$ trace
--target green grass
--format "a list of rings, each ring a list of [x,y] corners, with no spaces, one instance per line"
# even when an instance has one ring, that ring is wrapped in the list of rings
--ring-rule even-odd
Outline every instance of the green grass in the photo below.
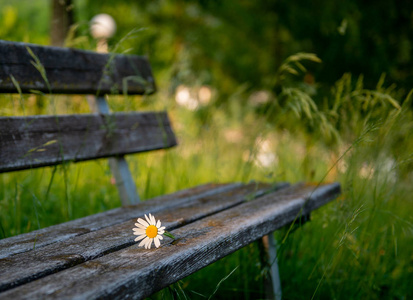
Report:
[[[128,157],[141,197],[145,199],[208,182],[225,182],[258,180],[267,182],[282,181],[340,181],[344,191],[338,199],[313,213],[312,221],[287,236],[286,228],[275,232],[279,245],[278,256],[284,299],[408,299],[413,297],[413,257],[411,249],[413,242],[412,194],[413,190],[413,114],[408,101],[398,109],[391,92],[384,90],[378,85],[377,93],[363,90],[360,85],[350,87],[345,76],[330,93],[336,104],[326,108],[317,107],[307,116],[294,109],[259,115],[256,108],[243,101],[233,102],[230,107],[211,105],[192,112],[176,105],[172,99],[161,93],[156,97],[125,100],[121,97],[110,97],[109,103],[113,111],[168,109],[179,140],[179,146],[173,149]],[[0,174],[0,209],[1,237],[11,236],[121,206],[106,160],[89,162]],[[153,298],[206,299],[213,294],[214,299],[242,298],[247,299],[265,298],[258,244],[253,243],[155,295]],[[87,101],[81,97],[58,97],[50,98],[5,96],[0,99],[0,115],[88,113]],[[285,107],[295,107],[298,93],[286,99]]]

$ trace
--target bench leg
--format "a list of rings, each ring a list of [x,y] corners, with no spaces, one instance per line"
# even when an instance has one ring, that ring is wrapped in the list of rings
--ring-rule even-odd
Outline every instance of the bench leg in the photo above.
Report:
[[[277,242],[274,237],[273,233],[270,234],[262,238],[262,244],[265,250],[265,254],[271,277],[271,281],[268,280],[266,283],[266,288],[268,296],[271,298],[278,300],[282,299],[282,295],[281,282],[279,272],[277,256]],[[310,221],[310,214],[306,214],[308,215],[303,215],[297,218],[291,226],[291,232],[302,226],[306,222]]]
[[[264,268],[268,268],[270,276],[265,278],[265,285],[266,299],[273,299],[280,300],[282,297],[281,283],[279,273],[277,255],[277,243],[272,233],[263,237],[259,242],[259,246],[262,251],[261,261]]]
[[[134,204],[136,204],[140,202],[139,196],[137,192],[136,186],[132,176],[128,165],[124,157],[120,156],[115,158],[109,158],[109,164],[114,177],[116,182],[121,201],[123,206]],[[92,111],[106,114],[110,114],[109,107],[104,97],[97,97],[91,96],[87,98]]]
[[[270,271],[272,284],[272,288],[274,293],[275,299],[280,300],[281,300],[282,296],[281,284],[278,265],[277,252],[277,242],[275,239],[273,234],[270,234],[266,237],[268,237],[268,252],[270,264]]]
[[[132,204],[136,204],[140,202],[139,196],[136,190],[136,186],[134,182],[128,165],[124,157],[108,158],[111,170],[115,179],[118,190],[122,204],[122,206],[130,205]]]

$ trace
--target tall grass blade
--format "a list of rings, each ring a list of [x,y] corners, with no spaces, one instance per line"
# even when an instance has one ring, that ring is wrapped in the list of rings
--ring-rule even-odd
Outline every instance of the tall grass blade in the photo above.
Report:
[[[221,284],[233,274],[238,268],[238,266],[232,270],[229,274],[220,280],[216,287],[214,291],[208,298],[208,300],[209,300],[215,295],[219,288]]]

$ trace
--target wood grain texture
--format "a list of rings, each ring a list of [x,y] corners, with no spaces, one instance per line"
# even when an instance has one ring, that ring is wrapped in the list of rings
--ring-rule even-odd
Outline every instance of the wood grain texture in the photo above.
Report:
[[[126,247],[132,245],[135,237],[132,234],[132,229],[138,217],[144,217],[141,213],[122,223],[113,225],[100,230],[84,234],[70,239],[66,241],[46,246],[38,250],[31,251],[9,257],[0,261],[0,270],[8,270],[5,272],[0,272],[0,291],[2,291],[21,284],[62,270],[103,255]],[[181,206],[174,207],[173,212],[170,209],[158,211],[155,216],[161,220],[169,232],[174,229],[193,222],[204,217],[221,211],[242,203],[249,197],[262,194],[269,189],[269,185],[262,185],[251,184],[214,195],[195,199]]]
[[[0,41],[0,92],[7,93],[17,93],[17,89],[12,81],[11,76],[15,78],[24,94],[34,90],[46,93],[81,94],[115,94],[119,93],[132,94],[140,94],[151,93],[155,91],[155,83],[148,60],[144,57],[133,55],[126,55],[104,54],[67,48],[49,47],[23,43]],[[51,91],[40,73],[31,62],[35,59],[28,53],[28,47],[39,60],[45,71],[47,80],[50,85]]]
[[[70,298],[87,299],[109,298],[118,299],[130,298],[135,299],[141,299],[177,281],[235,251],[265,235],[289,223],[301,214],[306,214],[326,203],[339,194],[341,187],[337,184],[321,185],[315,190],[315,186],[303,185],[298,185],[276,192],[265,194],[256,200],[249,201],[208,216],[172,231],[178,239],[173,242],[167,237],[160,248],[146,250],[142,248],[138,248],[136,244],[75,266],[4,292],[0,294],[0,299],[16,298],[35,299],[44,299],[53,298],[66,299]]]
[[[152,213],[156,214],[163,210],[174,209],[175,207],[184,205],[189,202],[205,197],[209,197],[216,194],[230,191],[240,186],[240,184],[205,184],[192,188],[183,190],[170,194],[157,197],[147,201],[142,202],[137,205],[132,205],[114,209],[101,213],[70,221],[16,236],[0,240],[0,259],[7,258],[11,256],[33,250],[34,248],[38,250],[48,245],[68,240],[80,235],[86,234],[92,232],[127,221],[143,214]]]
[[[107,115],[103,114],[48,116],[14,117],[0,117],[0,173],[10,171],[53,165],[68,161],[74,162],[113,156],[167,148],[176,145],[176,140],[166,112],[146,112],[144,113],[119,113]]]

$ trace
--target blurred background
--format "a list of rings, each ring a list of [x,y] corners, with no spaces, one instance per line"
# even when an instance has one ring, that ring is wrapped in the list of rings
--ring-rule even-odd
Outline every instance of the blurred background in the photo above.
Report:
[[[180,144],[176,149],[128,157],[142,199],[203,183],[258,180],[267,182],[286,181],[340,181],[344,193],[339,199],[316,212],[311,222],[285,238],[286,231],[278,230],[280,271],[285,299],[408,299],[413,297],[413,250],[412,186],[413,178],[413,117],[412,113],[413,51],[413,1],[304,1],[200,0],[152,1],[100,0],[0,0],[0,39],[15,41],[148,56],[159,88],[157,94],[134,97],[111,95],[107,99],[112,111],[168,109]],[[0,174],[0,234],[3,238],[120,206],[120,202],[106,160]],[[257,299],[265,297],[263,284],[266,274],[260,267],[258,246],[253,244],[153,296],[160,298],[186,297],[193,299],[208,298],[220,286],[214,297],[218,299],[238,298]],[[1,95],[0,100],[0,115],[91,113],[86,98],[78,96]],[[110,14],[116,25],[113,34],[103,41],[91,35],[91,20],[98,14]],[[234,273],[219,285],[221,279],[237,268]]]
[[[220,1],[216,0],[154,1],[138,1],[36,0],[1,0],[1,39],[44,44],[63,44],[67,46],[85,49],[94,49],[89,29],[89,22],[96,14],[107,13],[115,19],[117,26],[116,34],[109,42],[111,49],[121,41],[117,52],[129,50],[134,53],[148,56],[159,79],[169,79],[172,88],[179,84],[208,84],[218,88],[223,99],[241,84],[248,84],[248,90],[274,89],[274,73],[287,57],[298,52],[308,52],[316,54],[324,63],[312,66],[305,79],[305,83],[328,86],[333,84],[347,72],[356,77],[362,74],[367,88],[374,88],[381,75],[386,74],[386,83],[393,84],[407,93],[413,78],[412,47],[413,35],[412,2],[408,1],[323,1],[304,3],[300,1]],[[52,9],[53,3],[61,3],[66,12]],[[138,30],[126,38],[134,30]]]

